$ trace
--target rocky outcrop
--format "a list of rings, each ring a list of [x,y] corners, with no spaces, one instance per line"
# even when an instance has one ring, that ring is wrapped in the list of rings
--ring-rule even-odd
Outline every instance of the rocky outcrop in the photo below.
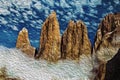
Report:
[[[95,52],[95,55],[96,53],[98,59],[101,61],[106,61],[106,62],[112,58],[117,52],[120,47],[120,13],[115,13],[117,14],[110,14],[106,16],[100,24],[96,35],[94,48]]]
[[[102,62],[100,63],[99,64],[98,69],[96,69],[95,77],[94,80],[104,80],[106,72],[106,63]]]
[[[119,50],[115,56],[110,60],[107,62],[106,66],[106,70],[105,79],[103,80],[120,80],[120,48]]]
[[[91,53],[91,46],[90,42],[88,38],[87,29],[85,25],[82,21],[78,21],[75,23],[74,21],[70,21],[67,28],[62,36],[61,45],[61,57],[65,59],[68,58],[66,59],[70,59],[74,60],[79,59],[79,56],[83,54],[87,54],[86,55]]]
[[[20,49],[20,50],[28,55],[28,56],[33,57],[34,57],[35,52],[35,48],[31,46],[28,35],[28,30],[25,28],[23,28],[19,33],[16,44],[16,48]]]
[[[94,47],[93,51],[93,55],[95,56],[97,60],[95,60],[99,62],[97,63],[104,63],[104,66],[102,67],[104,71],[99,71],[101,70],[99,68],[97,74],[97,75],[99,74],[103,75],[100,77],[99,75],[98,79],[94,79],[97,80],[104,80],[104,78],[100,78],[105,76],[105,73],[104,75],[105,71],[105,69],[106,63],[114,57],[118,51],[120,47],[120,13],[116,13],[114,14],[110,14],[105,17],[100,24],[96,35]],[[101,64],[99,64],[99,66],[100,68]],[[102,72],[103,72],[104,72],[103,74]],[[114,80],[116,80],[115,78]]]
[[[0,68],[0,80],[22,80],[19,78],[14,78],[7,75],[7,72],[5,67],[1,67],[3,68]]]
[[[40,58],[39,57],[49,61],[56,61],[60,59],[60,53],[61,55],[60,48],[61,40],[59,28],[59,24],[57,18],[56,17],[56,13],[54,12],[53,11],[43,24],[41,32],[40,43],[40,49],[39,47],[38,55],[36,55],[36,58]]]

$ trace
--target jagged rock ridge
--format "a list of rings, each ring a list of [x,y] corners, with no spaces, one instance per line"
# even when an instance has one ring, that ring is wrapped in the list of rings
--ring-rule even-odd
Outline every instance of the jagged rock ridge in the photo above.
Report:
[[[93,54],[96,58],[98,62],[100,68],[98,70],[97,75],[95,79],[96,80],[104,80],[106,71],[106,63],[114,57],[118,51],[120,47],[120,13],[117,13],[113,14],[109,14],[104,18],[100,24],[96,35],[94,48],[93,49]],[[101,70],[102,69],[104,70]]]
[[[111,59],[117,52],[120,46],[120,37],[119,39],[120,35],[120,14],[118,13],[116,14],[110,14],[106,16],[100,24],[96,35],[95,43],[94,48],[96,56],[97,55],[99,60],[103,61],[107,61]]]
[[[31,46],[28,35],[28,30],[25,28],[23,28],[19,33],[16,44],[16,48],[20,49],[21,51],[25,53],[31,57],[34,57],[35,52],[35,48]]]
[[[67,28],[63,34],[62,36],[61,43],[61,57],[67,59],[65,58],[70,59],[76,60],[74,59],[79,59],[79,56],[83,54],[90,54],[91,52],[91,44],[88,38],[87,29],[85,25],[82,21],[78,21],[75,23],[74,21],[70,21]]]
[[[49,61],[56,61],[60,59],[60,53],[61,55],[60,48],[61,40],[59,28],[59,23],[56,17],[56,13],[54,12],[53,11],[43,24],[41,32],[40,40],[40,44],[38,54],[36,57],[39,58],[39,57]]]

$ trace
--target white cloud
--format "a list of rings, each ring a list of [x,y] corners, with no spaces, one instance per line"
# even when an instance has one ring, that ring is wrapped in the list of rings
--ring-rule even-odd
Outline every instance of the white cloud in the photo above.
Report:
[[[120,4],[120,0],[115,0],[113,1],[117,4]]]
[[[18,31],[18,30],[17,26],[10,27],[14,30],[17,31]]]
[[[38,61],[31,58],[26,57],[28,56],[22,55],[25,54],[15,49],[10,49],[0,46],[0,67],[4,67],[4,65],[7,69],[8,75],[15,77],[16,77],[16,76],[21,78],[25,80],[50,80],[54,79],[67,80],[89,80],[89,78],[92,74],[90,72],[92,68],[91,60],[90,56],[88,56],[82,55],[80,59],[81,59],[79,63],[72,61],[63,60],[65,61],[59,61],[59,62],[55,64],[56,63],[50,63],[52,64],[45,62],[47,61],[41,60]]]
[[[6,16],[4,15],[9,15],[10,13],[7,9],[1,8],[0,9],[0,14]]]

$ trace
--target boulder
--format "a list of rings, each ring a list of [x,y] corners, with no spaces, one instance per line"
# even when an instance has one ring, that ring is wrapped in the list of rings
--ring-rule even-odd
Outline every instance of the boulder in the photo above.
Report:
[[[87,29],[85,25],[82,21],[78,21],[75,23],[74,21],[70,21],[67,28],[63,34],[62,36],[61,43],[61,57],[65,59],[67,59],[78,60],[80,56],[80,55],[84,54],[86,55],[91,53],[91,45],[90,41],[88,37],[88,34]]]
[[[16,48],[20,49],[20,50],[26,54],[31,57],[34,57],[35,52],[35,48],[31,46],[28,35],[28,30],[25,28],[24,28],[19,32],[16,44]]]

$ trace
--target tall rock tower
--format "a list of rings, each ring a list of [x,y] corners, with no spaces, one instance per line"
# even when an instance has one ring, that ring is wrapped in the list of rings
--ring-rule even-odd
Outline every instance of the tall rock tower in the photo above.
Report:
[[[56,61],[60,59],[60,53],[61,55],[60,49],[61,39],[60,34],[59,25],[58,21],[56,17],[56,13],[54,12],[53,11],[43,24],[41,32],[40,44],[38,53],[36,57],[39,58],[39,57],[49,61]]]
[[[75,60],[79,59],[80,55],[85,54],[86,54],[86,55],[91,53],[91,44],[88,37],[87,29],[85,25],[82,21],[78,21],[75,23],[74,21],[70,21],[67,28],[62,36],[61,44],[62,58],[67,59],[65,58]]]

